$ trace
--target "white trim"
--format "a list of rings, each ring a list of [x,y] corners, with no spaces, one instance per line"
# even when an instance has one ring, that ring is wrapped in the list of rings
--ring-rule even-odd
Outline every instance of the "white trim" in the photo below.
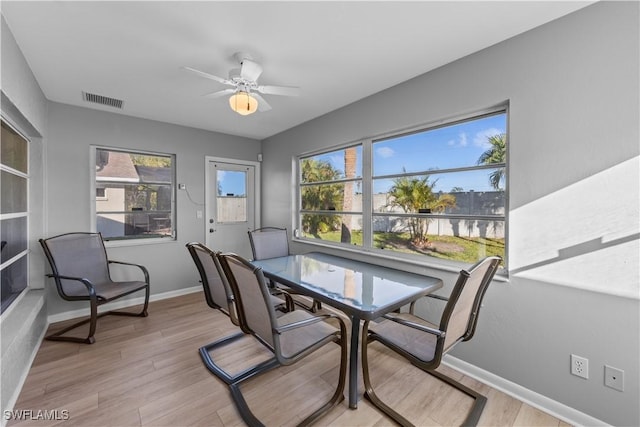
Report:
[[[60,313],[48,316],[47,320],[49,325],[55,323],[89,315],[91,310],[87,307],[87,308]],[[162,293],[150,296],[150,302],[162,300],[198,292],[203,289],[201,285],[177,290],[164,292]],[[144,303],[144,297],[141,296],[136,298],[123,300],[105,304],[105,305],[99,307],[99,312],[101,312],[130,307]]]
[[[256,161],[209,156],[205,156],[205,202],[204,207],[206,217],[211,219],[211,212],[208,212],[211,200],[208,187],[211,178],[209,166],[211,162],[227,163],[232,164],[254,166],[254,228],[260,228],[261,224],[261,163]],[[208,229],[208,221],[205,220],[204,227],[205,236],[209,236]]]
[[[147,245],[164,244],[175,243],[178,241],[172,236],[168,236],[164,237],[152,238],[129,239],[103,240],[106,248],[118,247],[135,246]]]
[[[28,218],[28,212],[19,212],[15,213],[10,213],[0,214],[0,220],[14,219],[17,218]]]
[[[489,386],[559,419],[574,426],[609,426],[609,424],[582,412],[535,392],[462,360],[449,355],[445,355],[441,363],[460,372]]]
[[[130,178],[112,177],[102,176],[100,177],[96,177],[95,180],[97,182],[114,182],[118,183],[122,182],[131,183],[140,183],[140,179],[138,178]],[[95,154],[95,149],[94,152]]]
[[[1,264],[0,265],[0,269],[4,269],[10,266],[10,265],[28,255],[30,251],[29,248],[27,248],[13,257]],[[28,263],[28,258],[27,261]]]

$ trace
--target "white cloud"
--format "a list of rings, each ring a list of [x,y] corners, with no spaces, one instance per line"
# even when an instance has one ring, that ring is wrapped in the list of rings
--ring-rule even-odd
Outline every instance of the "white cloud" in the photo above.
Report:
[[[468,139],[466,133],[462,132],[458,135],[458,139],[456,140],[453,139],[448,141],[447,143],[449,146],[458,147],[466,147],[468,144]]]
[[[376,148],[376,152],[380,157],[384,158],[388,158],[391,157],[395,155],[395,151],[392,148],[388,147],[381,147],[377,149]]]
[[[330,157],[330,161],[332,165],[336,168],[341,169],[343,166],[344,168],[344,156],[340,155],[334,155]]]
[[[504,131],[496,128],[489,128],[476,133],[474,140],[474,145],[478,146],[484,149],[487,149],[491,147],[491,143],[488,143],[488,138],[495,135],[499,134],[504,133]]]
[[[217,180],[220,182],[224,181],[224,176],[225,178],[226,171],[222,170],[218,170],[217,173]]]

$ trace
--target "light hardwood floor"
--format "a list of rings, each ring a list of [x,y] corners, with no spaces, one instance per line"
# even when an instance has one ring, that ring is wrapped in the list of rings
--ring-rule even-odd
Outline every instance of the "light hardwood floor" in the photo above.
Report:
[[[236,331],[225,315],[206,306],[202,293],[197,293],[151,303],[148,318],[104,317],[99,320],[95,345],[43,341],[14,409],[38,411],[58,411],[59,418],[68,413],[68,420],[12,420],[7,424],[13,426],[33,425],[42,426],[234,426],[243,424],[230,397],[227,386],[208,372],[201,361],[197,350],[201,346]],[[252,410],[268,426],[293,426],[331,395],[338,374],[339,346],[329,345],[295,365],[276,369],[243,385],[242,389]],[[376,343],[372,347],[372,379],[380,396],[419,426],[441,426],[460,425],[471,403],[470,399],[403,361]],[[442,366],[451,375],[487,395],[488,399],[480,424],[486,426],[567,426],[563,422],[487,386]],[[316,424],[338,426],[383,426],[394,424],[363,399],[356,410],[349,410],[346,400]],[[233,371],[268,357],[269,353],[249,336],[214,354],[215,360]],[[50,330],[61,328],[65,323],[53,325]]]

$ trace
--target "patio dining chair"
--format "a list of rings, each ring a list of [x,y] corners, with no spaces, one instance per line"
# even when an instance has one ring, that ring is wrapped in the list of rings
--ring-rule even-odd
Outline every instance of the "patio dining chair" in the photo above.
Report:
[[[375,406],[402,426],[412,426],[412,423],[377,396],[373,388],[370,376],[369,359],[369,345],[376,340],[406,359],[415,366],[443,381],[474,399],[474,403],[463,424],[467,426],[476,426],[486,403],[486,397],[455,380],[435,370],[440,364],[443,356],[460,342],[470,340],[475,333],[479,312],[484,295],[500,264],[501,257],[486,257],[468,270],[462,270],[449,297],[434,295],[425,296],[446,302],[438,325],[433,324],[415,314],[415,300],[410,306],[409,313],[392,313],[384,316],[385,320],[380,323],[365,321],[363,327],[363,338],[362,361],[365,395]]]
[[[335,391],[329,400],[301,421],[299,425],[309,425],[324,415],[344,399],[344,391],[347,361],[347,343],[346,326],[343,320],[334,314],[315,315],[303,310],[296,310],[277,317],[275,311],[270,303],[271,294],[262,271],[240,256],[232,254],[223,254],[220,258],[224,267],[228,272],[229,283],[236,297],[236,304],[241,325],[274,355],[273,357],[249,369],[246,374],[230,384],[232,397],[245,423],[252,427],[264,425],[252,412],[242,394],[240,387],[243,382],[280,366],[292,365],[329,343],[334,342],[340,345],[341,349],[339,377]],[[339,325],[339,329],[325,321],[333,318]]]
[[[58,293],[66,301],[89,301],[90,307],[90,317],[45,337],[49,340],[67,341],[91,344],[95,342],[95,332],[98,318],[107,315],[133,316],[146,317],[149,299],[149,275],[147,269],[141,265],[108,259],[101,233],[73,232],[39,240],[51,268],[52,273],[46,276],[54,279]],[[144,304],[142,310],[138,313],[115,311],[108,311],[98,315],[98,307],[109,302],[141,290],[145,291]],[[110,266],[115,264],[125,266],[134,266],[141,270],[144,280],[126,281],[112,281],[110,274]],[[87,338],[81,338],[63,335],[72,330],[89,322],[89,331]]]
[[[224,271],[219,259],[220,252],[214,251],[202,243],[196,242],[190,242],[185,245],[194,262],[200,277],[206,302],[209,307],[220,311],[229,317],[232,324],[240,327],[234,296],[229,285],[226,272]],[[243,337],[246,334],[242,330],[199,348],[200,356],[208,370],[228,384],[236,380],[236,376],[231,375],[215,363],[211,355],[211,351],[229,344]],[[293,309],[293,302],[290,296],[282,293],[284,300],[275,295],[271,295],[270,302],[273,306],[285,312]]]
[[[253,258],[255,260],[262,260],[272,258],[287,256],[289,255],[288,236],[286,228],[270,227],[263,227],[248,232]],[[312,298],[303,296],[294,298],[294,303],[303,308],[314,313],[321,309],[321,302],[317,300],[312,300],[310,304],[306,302]],[[270,281],[271,287],[278,287],[293,295],[304,295],[287,286]]]

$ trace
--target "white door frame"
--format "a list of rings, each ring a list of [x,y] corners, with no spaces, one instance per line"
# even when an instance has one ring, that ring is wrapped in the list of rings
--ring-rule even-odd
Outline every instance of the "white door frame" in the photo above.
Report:
[[[209,210],[211,205],[211,192],[209,187],[211,182],[210,163],[213,162],[227,163],[239,165],[253,166],[255,171],[254,176],[254,192],[255,196],[254,207],[254,228],[260,228],[261,220],[260,211],[261,213],[261,177],[260,162],[211,156],[205,156],[205,221],[204,225],[205,241],[208,241],[209,237],[209,227],[210,229],[209,219],[212,218],[212,214]]]

